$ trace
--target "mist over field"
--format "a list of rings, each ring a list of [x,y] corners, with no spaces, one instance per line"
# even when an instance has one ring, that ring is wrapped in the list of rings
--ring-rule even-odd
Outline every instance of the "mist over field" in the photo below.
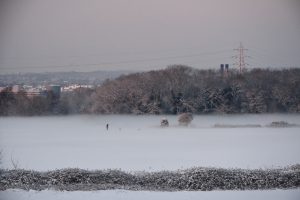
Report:
[[[18,163],[18,167],[43,171],[52,169],[69,168],[69,167],[87,169],[121,169],[127,171],[135,171],[144,170],[148,171],[167,170],[173,170],[198,166],[233,168],[260,168],[292,165],[300,162],[298,154],[300,150],[299,127],[275,128],[267,127],[271,122],[284,120],[292,124],[300,123],[299,115],[285,115],[276,114],[272,115],[207,115],[195,116],[191,124],[187,127],[180,127],[176,116],[166,116],[171,126],[164,128],[160,128],[160,121],[163,116],[144,116],[122,115],[41,117],[16,117],[0,118],[0,145],[2,149],[2,168],[13,168],[11,159]],[[215,124],[224,124],[237,125],[236,128],[214,128]],[[253,124],[262,126],[255,128],[247,127],[243,128],[238,125],[250,125]],[[105,130],[108,122],[109,129]]]

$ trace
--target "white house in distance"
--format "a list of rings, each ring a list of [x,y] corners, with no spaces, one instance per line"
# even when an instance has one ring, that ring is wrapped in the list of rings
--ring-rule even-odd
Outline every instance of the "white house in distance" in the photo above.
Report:
[[[91,85],[83,85],[77,84],[73,84],[71,85],[65,86],[61,88],[61,91],[64,92],[70,92],[80,88],[92,88],[95,86]]]

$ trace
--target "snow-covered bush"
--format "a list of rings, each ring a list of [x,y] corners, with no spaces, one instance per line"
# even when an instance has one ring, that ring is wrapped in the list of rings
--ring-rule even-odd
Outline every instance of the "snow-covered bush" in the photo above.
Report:
[[[161,121],[161,127],[168,127],[169,125],[169,123],[167,119],[165,118],[164,117]]]
[[[191,122],[193,119],[193,115],[190,113],[183,113],[181,114],[180,114],[178,119],[179,123],[179,125],[181,125],[188,126]]]

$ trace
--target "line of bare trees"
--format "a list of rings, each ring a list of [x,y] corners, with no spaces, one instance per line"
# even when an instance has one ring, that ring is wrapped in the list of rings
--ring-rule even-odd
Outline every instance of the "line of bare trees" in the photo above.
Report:
[[[107,81],[101,86],[95,89],[82,89],[69,93],[62,94],[60,100],[57,105],[51,105],[50,101],[33,98],[25,101],[20,99],[25,97],[19,94],[10,99],[0,94],[0,115],[20,114],[25,115],[48,114],[53,114],[55,109],[55,114],[76,114],[81,113],[92,114],[176,114],[185,112],[189,112],[197,114],[206,113],[271,113],[275,112],[292,113],[300,113],[300,69],[286,69],[280,70],[256,69],[246,72],[241,75],[233,71],[222,75],[219,71],[209,70],[199,70],[185,66],[177,65],[161,70],[131,74],[126,76],[122,76],[114,80]],[[3,109],[11,109],[15,112],[3,112]],[[33,101],[38,101],[38,103],[33,103]]]

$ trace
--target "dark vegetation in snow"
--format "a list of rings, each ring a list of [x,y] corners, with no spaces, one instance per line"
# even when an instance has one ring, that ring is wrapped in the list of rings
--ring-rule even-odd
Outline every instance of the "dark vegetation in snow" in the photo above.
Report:
[[[240,74],[233,70],[226,75],[214,70],[199,70],[185,66],[177,65],[161,70],[137,73],[122,76],[114,80],[105,81],[102,85],[94,89],[87,89],[81,88],[73,92],[67,93],[63,93],[58,101],[53,103],[51,96],[29,98],[24,93],[14,94],[8,91],[2,91],[0,94],[0,115],[4,116],[11,115],[37,115],[60,114],[179,114],[187,112],[195,114],[212,113],[272,113],[276,112],[285,113],[300,113],[300,69],[285,69],[279,70],[259,69],[255,69]]]
[[[114,189],[143,190],[176,191],[185,190],[189,191],[198,190],[204,191],[215,190],[246,190],[281,189],[300,188],[300,165],[295,165],[289,167],[277,169],[257,169],[253,170],[237,169],[205,168],[194,168],[183,170],[174,171],[146,172],[127,173],[117,170],[104,170],[90,171],[79,169],[67,169],[44,172],[30,171],[18,169],[14,170],[0,170],[0,190],[15,188],[27,190],[38,190],[51,189],[72,191],[77,190],[107,190]]]
[[[283,121],[275,121],[266,126],[271,127],[278,128],[291,127],[295,127],[300,125],[296,124],[293,124]]]

